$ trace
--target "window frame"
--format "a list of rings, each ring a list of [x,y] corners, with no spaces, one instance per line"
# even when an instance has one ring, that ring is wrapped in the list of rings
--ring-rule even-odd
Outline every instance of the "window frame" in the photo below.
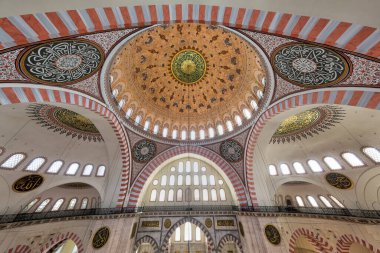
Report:
[[[52,202],[52,198],[47,198],[43,200],[39,203],[39,205],[34,209],[33,213],[41,213],[45,211],[43,210],[47,210],[46,209]],[[41,211],[37,212],[36,212],[39,206],[45,201],[48,200],[49,200],[49,201]]]
[[[329,201],[329,198],[323,195],[318,195],[318,198],[321,203],[322,203],[325,208],[334,208],[333,204],[330,202],[334,200],[331,199],[331,201]],[[323,201],[321,197],[325,198],[327,202],[331,205],[331,207],[327,206],[324,201]]]
[[[12,153],[6,157],[6,158],[1,161],[0,165],[0,169],[8,170],[9,171],[18,169],[20,165],[21,166],[23,164],[28,157],[26,153],[22,152],[16,152]],[[15,154],[20,154],[24,155],[24,158],[20,160],[18,164],[13,168],[3,167],[2,165],[9,159],[14,155],[17,155]]]
[[[312,173],[323,173],[327,171],[322,167],[320,162],[319,162],[315,159],[308,159],[306,162],[307,166],[308,166]],[[321,169],[321,171],[314,171],[310,165],[309,166],[309,161],[314,161],[318,164]]]
[[[78,173],[81,167],[81,164],[78,162],[71,162],[66,168],[66,169],[64,173],[65,176],[76,176]],[[67,172],[69,169],[71,165],[76,164],[74,163],[78,164],[78,167],[75,173],[76,174],[67,174]]]
[[[29,172],[31,173],[40,171],[45,165],[46,163],[47,165],[47,159],[48,161],[47,157],[42,156],[38,156],[36,157],[35,157],[27,163],[24,167],[23,171]],[[40,158],[44,159],[44,161],[37,170],[33,171],[31,170],[27,170],[27,167],[36,159],[37,159]]]
[[[371,157],[364,152],[364,149],[367,148],[373,148],[379,151],[380,152],[378,148],[371,146],[363,146],[361,149],[361,151],[365,156],[367,158],[373,163],[377,165],[380,164],[380,162],[378,162],[374,161]],[[364,161],[363,162],[364,164]]]
[[[88,163],[83,166],[81,176],[86,177],[91,177],[95,167],[93,164],[89,163]],[[88,175],[84,175],[84,172],[87,165],[91,165],[92,166],[91,173]]]
[[[40,202],[41,198],[42,197],[38,197],[34,198],[30,201],[21,209],[21,213],[27,213],[34,209],[36,205],[36,204]],[[25,209],[29,204],[35,200],[37,199],[37,201],[29,208],[27,209],[29,210],[25,210]]]
[[[80,202],[80,210],[84,210],[88,208],[89,204],[89,202],[90,202],[88,197],[83,197],[81,201]],[[86,207],[84,208],[82,208],[83,204],[83,202],[86,198],[87,200]]]
[[[60,159],[56,159],[58,160],[53,160],[45,170],[45,173],[48,174],[56,175],[60,173],[62,169],[65,165],[65,161]],[[56,163],[57,161],[61,161],[62,163],[62,165],[61,166],[57,172],[48,172],[49,169],[55,161]]]
[[[337,160],[334,156],[328,155],[324,156],[323,156],[322,160],[323,162],[330,171],[338,171],[346,169],[342,164],[342,163],[339,162],[338,159]],[[342,167],[339,169],[332,169],[329,165],[325,160],[327,158],[332,158]]]
[[[64,197],[60,197],[62,198],[58,198],[54,203],[50,209],[50,212],[55,212],[60,211],[64,204],[66,200]],[[62,199],[63,201],[59,207],[58,209],[53,211],[53,209],[55,205],[57,202],[58,201]]]
[[[340,153],[340,156],[345,163],[350,167],[354,169],[359,168],[363,168],[368,166],[364,160],[360,158],[357,154],[351,151],[345,151]],[[364,165],[356,166],[352,166],[343,156],[343,154],[345,154],[348,153],[352,154],[358,158],[363,164]]]
[[[95,176],[98,177],[105,177],[106,175],[107,167],[103,164],[99,164],[101,165],[98,165],[96,169],[96,173]],[[98,175],[99,168],[102,166],[104,166],[105,170],[104,168],[104,175]]]
[[[76,207],[78,203],[78,197],[72,197],[68,202],[68,203],[65,210],[76,210]],[[70,203],[75,199],[76,200],[74,205],[73,208],[69,209]]]

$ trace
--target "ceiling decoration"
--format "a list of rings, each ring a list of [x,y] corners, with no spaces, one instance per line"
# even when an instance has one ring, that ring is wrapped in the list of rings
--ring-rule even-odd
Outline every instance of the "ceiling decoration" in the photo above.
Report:
[[[110,231],[108,227],[103,227],[99,229],[98,229],[94,235],[92,242],[92,244],[93,248],[97,249],[101,248],[106,244],[108,240],[110,235]]]
[[[156,152],[156,147],[155,143],[149,140],[145,139],[140,141],[135,144],[132,150],[133,159],[138,162],[144,163],[149,161],[155,156]]]
[[[270,243],[276,245],[280,244],[281,240],[281,236],[278,230],[275,226],[271,225],[266,225],[264,231],[266,237]]]
[[[21,52],[19,56],[19,71],[25,76],[33,81],[44,84],[61,86],[71,84],[86,79],[97,71],[101,66],[104,60],[104,54],[102,48],[95,43],[89,40],[79,39],[72,39],[68,40],[65,40],[36,45]]]
[[[351,66],[350,60],[344,55],[330,49],[313,45],[301,43],[288,43],[281,46],[274,50],[271,57],[271,61],[275,71],[284,79],[294,84],[305,87],[313,88],[323,86],[330,86],[338,83],[345,79],[350,72]]]
[[[352,188],[353,184],[350,178],[342,174],[334,172],[330,173],[328,173],[325,177],[326,181],[332,186],[339,189],[348,189]]]
[[[31,118],[43,127],[45,127],[61,134],[86,141],[92,141],[96,142],[103,141],[103,139],[100,133],[94,124],[88,118],[73,111],[60,107],[48,105],[36,104],[32,104],[26,109],[29,116]]]
[[[28,192],[33,190],[37,188],[43,183],[44,179],[43,177],[37,174],[32,174],[20,178],[13,183],[12,188],[15,192]]]
[[[223,158],[230,162],[236,162],[240,161],[243,157],[243,148],[240,144],[240,143],[234,140],[227,140],[223,142],[222,142],[220,146],[220,152]]]
[[[260,101],[264,95],[264,88],[267,77],[267,71],[263,63],[263,56],[257,50],[253,43],[241,35],[222,27],[202,24],[182,23],[151,27],[131,36],[121,43],[110,64],[109,72],[111,85],[105,88],[105,97],[114,96],[109,101],[110,105],[119,110],[127,125],[132,129],[139,129],[150,135],[165,139],[190,140],[210,139],[228,133],[225,122],[230,121],[232,128],[239,128],[246,127],[253,113],[252,100],[257,106],[256,111],[261,105]],[[216,129],[219,124],[223,127],[222,134],[218,134]],[[234,118],[238,115],[244,122],[236,123]],[[243,109],[249,110],[251,115],[244,117]],[[214,128],[215,134],[209,134],[208,128]],[[177,131],[176,137],[172,135],[173,130]],[[204,137],[199,133],[204,130]],[[167,128],[167,133],[162,132]],[[181,131],[185,131],[184,137]]]
[[[275,132],[270,141],[270,142],[275,143],[288,143],[298,141],[302,139],[310,138],[317,134],[324,132],[339,123],[344,117],[344,110],[339,107],[327,105],[314,108],[291,116],[282,121],[280,125]]]

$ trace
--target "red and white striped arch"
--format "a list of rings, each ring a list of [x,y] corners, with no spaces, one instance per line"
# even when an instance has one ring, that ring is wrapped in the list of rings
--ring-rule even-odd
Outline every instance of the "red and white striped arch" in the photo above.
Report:
[[[243,184],[240,178],[236,172],[224,159],[214,152],[208,149],[198,146],[177,146],[169,149],[158,155],[145,166],[136,179],[131,187],[131,189],[128,203],[128,207],[136,207],[137,203],[146,181],[156,168],[166,161],[171,158],[182,154],[189,153],[199,155],[208,159],[215,163],[227,176],[231,182],[235,191],[238,200],[241,206],[247,206],[248,202],[247,195]]]
[[[264,128],[267,121],[276,115],[289,109],[306,105],[319,104],[326,104],[347,105],[361,107],[378,110],[380,109],[380,90],[375,88],[360,89],[360,90],[353,88],[330,88],[328,89],[323,89],[313,90],[295,94],[281,100],[276,103],[271,105],[260,117],[251,130],[246,145],[245,165],[246,171],[246,179],[251,200],[252,200],[253,205],[257,205],[257,198],[255,190],[253,169],[254,165],[254,151],[256,144],[261,132]]]
[[[374,248],[374,246],[366,241],[356,236],[349,234],[343,234],[338,240],[336,248],[337,248],[337,253],[348,253],[350,252],[350,248],[353,243],[357,243],[368,249],[370,251],[374,253],[380,253],[380,249],[378,249]]]
[[[294,231],[290,239],[289,246],[289,253],[295,253],[296,243],[297,239],[302,236],[308,239],[309,242],[314,246],[318,253],[319,252],[325,252],[323,253],[333,252],[333,247],[329,245],[327,240],[326,240],[317,233],[305,228],[298,228],[298,229]]]
[[[75,242],[75,243],[78,248],[78,253],[83,253],[84,251],[82,241],[78,235],[74,233],[70,232],[68,232],[64,234],[58,234],[51,238],[46,242],[40,247],[40,251],[41,253],[45,253],[47,252],[58,244],[65,240],[67,240],[69,239]]]
[[[170,5],[128,6],[63,11],[43,13],[0,18],[0,49],[53,38],[82,34],[120,28],[140,27],[159,23],[184,22],[191,22],[221,24],[231,27],[267,32],[277,35],[282,35],[328,45],[378,58],[380,57],[380,29],[322,18],[296,15],[284,13],[252,9],[217,6],[185,4]]]
[[[4,253],[32,253],[32,251],[30,247],[26,245],[18,245],[5,251]]]
[[[128,188],[130,165],[130,159],[128,142],[123,128],[114,113],[107,109],[104,105],[88,96],[73,91],[60,88],[37,86],[30,86],[32,85],[22,86],[19,84],[13,84],[10,87],[3,83],[0,87],[0,105],[4,105],[22,103],[42,103],[46,102],[57,103],[61,103],[80,106],[86,108],[99,114],[105,118],[110,124],[113,129],[118,140],[122,157],[122,162],[121,179],[118,197],[116,207],[122,207],[125,199]]]

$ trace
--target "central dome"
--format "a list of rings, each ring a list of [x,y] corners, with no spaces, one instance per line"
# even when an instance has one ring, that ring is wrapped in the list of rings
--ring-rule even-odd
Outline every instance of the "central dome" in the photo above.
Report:
[[[205,74],[207,66],[204,58],[200,52],[190,49],[184,49],[175,54],[171,62],[171,71],[175,79],[180,82],[184,84],[192,84],[196,83],[202,79]]]
[[[129,128],[171,141],[215,139],[220,136],[226,137],[236,129],[243,129],[253,119],[253,115],[261,105],[267,74],[263,64],[263,56],[259,54],[254,43],[243,36],[224,27],[190,23],[179,23],[168,25],[151,27],[140,31],[125,39],[113,51],[113,57],[109,70],[114,107],[119,110]]]

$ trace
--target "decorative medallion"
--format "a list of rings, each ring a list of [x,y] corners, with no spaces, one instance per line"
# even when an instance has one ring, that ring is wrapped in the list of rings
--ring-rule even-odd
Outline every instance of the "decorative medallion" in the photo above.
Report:
[[[20,64],[19,68],[25,76],[35,82],[51,85],[59,85],[61,86],[75,83],[87,78],[96,72],[101,67],[104,60],[104,53],[100,46],[91,41],[82,39],[71,39],[67,40],[57,41],[34,46],[22,52],[19,57]]]
[[[281,46],[274,50],[271,57],[272,65],[277,73],[286,80],[299,86],[314,87],[334,85],[340,82],[346,78],[350,72],[350,68],[351,64],[348,58],[344,55],[336,52],[331,49],[313,45],[300,43],[289,43]]]
[[[222,142],[220,146],[220,152],[224,159],[225,159],[230,162],[237,162],[241,160],[243,156],[243,147],[237,141],[233,140],[227,140],[223,142]]]
[[[344,110],[336,106],[327,105],[318,107],[296,114],[287,118],[283,121],[281,123],[272,137],[270,142],[275,143],[295,142],[295,141],[308,138],[313,137],[313,135],[319,134],[329,129],[339,123],[343,119],[344,115]]]
[[[243,225],[239,220],[239,224],[238,222],[239,226],[239,228],[240,232],[243,237],[245,236],[244,227],[243,229]]]
[[[102,227],[96,232],[93,238],[92,243],[93,248],[98,249],[104,246],[107,242],[109,238],[110,232],[109,228],[105,227]]]
[[[212,223],[213,223],[211,219],[209,218],[208,217],[205,221],[205,224],[207,228],[211,228],[212,227]]]
[[[84,140],[97,142],[98,141],[103,141],[101,134],[91,120],[73,111],[60,107],[50,105],[36,104],[31,104],[27,109],[27,114],[34,120],[43,127],[45,127],[61,134]]]
[[[193,84],[201,80],[206,73],[207,63],[205,59],[199,51],[192,49],[184,49],[181,50],[173,56],[170,67],[171,67],[171,72],[174,78],[181,83],[186,84]]]
[[[171,220],[169,219],[165,219],[164,223],[164,227],[167,229],[169,229],[171,226]]]
[[[350,189],[353,185],[351,179],[344,175],[339,173],[333,172],[332,173],[328,173],[325,177],[326,180],[330,185],[339,189]]]
[[[140,141],[135,144],[132,150],[133,157],[135,161],[142,163],[146,162],[150,160],[155,156],[156,152],[156,147],[155,143],[149,140],[145,139]]]
[[[269,241],[271,243],[275,245],[276,245],[280,244],[281,240],[281,236],[279,232],[275,226],[271,225],[267,225],[265,228],[265,233],[266,237]]]
[[[30,174],[32,175],[23,176],[25,177],[20,178],[13,183],[12,188],[14,191],[19,192],[28,192],[33,190],[37,188],[43,183],[44,179],[43,177],[37,174]]]

